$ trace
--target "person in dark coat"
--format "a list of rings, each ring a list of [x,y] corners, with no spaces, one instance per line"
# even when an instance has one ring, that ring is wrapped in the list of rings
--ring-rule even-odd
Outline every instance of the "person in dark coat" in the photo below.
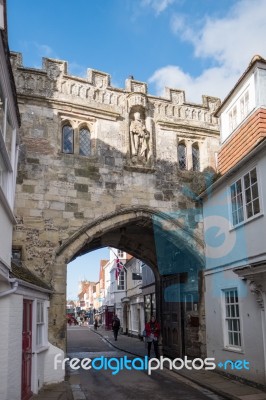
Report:
[[[118,333],[120,326],[120,319],[116,316],[118,315],[115,315],[112,322],[112,329],[114,334],[114,338],[116,342],[117,340]]]
[[[152,316],[150,322],[146,323],[145,327],[146,335],[146,340],[148,344],[148,357],[150,357],[152,343],[153,343],[155,355],[157,359],[159,359],[158,340],[159,340],[160,332],[160,325],[156,320],[155,316]]]

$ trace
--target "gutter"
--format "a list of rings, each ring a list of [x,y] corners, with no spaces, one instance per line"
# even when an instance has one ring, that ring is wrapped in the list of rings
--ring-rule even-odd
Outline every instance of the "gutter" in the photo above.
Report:
[[[18,287],[18,281],[14,278],[8,278],[9,283],[11,283],[12,287],[12,288],[2,292],[0,292],[0,298],[11,294],[17,291]]]
[[[27,287],[34,290],[38,290],[40,292],[52,294],[54,293],[54,290],[50,289],[46,288],[48,289],[42,287],[35,284],[33,284],[23,280],[24,279],[17,279],[18,283],[22,286]]]

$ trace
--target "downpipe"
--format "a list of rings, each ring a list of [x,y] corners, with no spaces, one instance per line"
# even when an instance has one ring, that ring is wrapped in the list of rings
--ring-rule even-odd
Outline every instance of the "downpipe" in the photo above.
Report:
[[[0,292],[0,298],[11,294],[17,291],[18,287],[18,281],[14,278],[9,278],[8,280],[12,287],[12,288],[2,292]]]

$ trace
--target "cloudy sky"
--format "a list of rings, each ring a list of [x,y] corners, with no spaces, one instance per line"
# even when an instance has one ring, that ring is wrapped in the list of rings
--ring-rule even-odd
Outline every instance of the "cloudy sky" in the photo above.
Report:
[[[69,72],[74,75],[85,76],[87,67],[110,73],[112,85],[123,88],[125,80],[130,74],[136,79],[148,83],[149,93],[163,96],[165,86],[186,90],[187,101],[200,102],[202,94],[211,95],[224,98],[248,65],[252,57],[257,53],[266,58],[266,0],[87,0],[48,0],[44,1],[32,0],[8,0],[9,40],[11,49],[23,53],[24,65],[32,67],[40,67],[43,56],[68,60]]]
[[[136,80],[148,83],[148,93],[163,96],[165,86],[185,90],[187,100],[200,103],[202,94],[224,98],[247,67],[252,57],[257,53],[266,59],[266,0],[78,0],[74,1],[66,0],[7,0],[8,10],[8,29],[10,50],[23,53],[24,66],[41,68],[43,56],[67,61],[70,74],[85,77],[88,67],[110,73],[112,86],[123,88],[129,75],[133,75]],[[77,259],[74,265],[69,267],[68,282],[69,297],[74,297],[77,290],[77,279],[83,278],[98,280],[98,271],[99,259],[107,257],[109,252],[105,251],[87,255],[85,260]]]

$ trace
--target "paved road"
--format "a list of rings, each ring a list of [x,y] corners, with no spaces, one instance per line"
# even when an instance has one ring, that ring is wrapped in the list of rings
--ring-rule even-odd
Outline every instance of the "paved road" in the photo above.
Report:
[[[123,370],[114,375],[110,369],[104,370],[97,370],[93,369],[87,370],[81,369],[76,371],[70,370],[70,382],[81,388],[84,397],[76,397],[82,399],[104,399],[108,398],[118,400],[138,400],[142,399],[149,400],[175,399],[184,400],[222,400],[222,397],[218,396],[207,390],[181,377],[175,373],[165,369],[161,371],[153,371],[149,376],[147,371],[135,370]],[[82,359],[87,358],[93,359],[101,357],[106,357],[109,361],[112,356],[121,359],[126,356],[132,361],[134,357],[124,352],[115,349],[103,338],[86,327],[70,327],[68,330],[68,348],[67,352],[69,357]],[[140,362],[135,364],[140,365]]]

